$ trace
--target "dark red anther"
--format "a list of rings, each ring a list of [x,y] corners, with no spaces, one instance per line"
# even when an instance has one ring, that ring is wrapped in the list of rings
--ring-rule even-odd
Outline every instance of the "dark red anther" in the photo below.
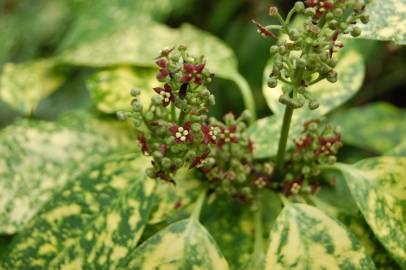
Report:
[[[277,38],[275,34],[268,30],[262,25],[258,22],[254,20],[252,20],[252,24],[253,22],[256,26],[259,32],[262,36],[275,38],[275,39]]]

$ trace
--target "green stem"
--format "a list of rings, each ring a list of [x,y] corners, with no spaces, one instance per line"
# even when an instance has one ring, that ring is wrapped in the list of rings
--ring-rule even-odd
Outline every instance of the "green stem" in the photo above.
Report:
[[[174,104],[175,103],[171,103],[171,113],[172,121],[175,122],[176,120],[176,108]]]
[[[283,121],[282,129],[279,141],[279,143],[276,161],[276,170],[279,175],[281,175],[282,170],[283,170],[285,154],[287,143],[289,133],[290,125],[293,114],[293,110],[291,107],[287,106],[286,105]]]
[[[199,220],[200,215],[202,208],[203,205],[206,197],[207,190],[205,189],[203,190],[202,190],[195,204],[191,217],[192,219]]]
[[[251,123],[255,121],[256,119],[256,108],[253,94],[249,85],[245,79],[238,73],[235,73],[232,77],[235,82],[238,86],[242,95],[245,107],[250,112],[251,116]]]
[[[179,126],[180,125],[182,125],[186,116],[186,113],[182,110],[181,109],[178,121]]]

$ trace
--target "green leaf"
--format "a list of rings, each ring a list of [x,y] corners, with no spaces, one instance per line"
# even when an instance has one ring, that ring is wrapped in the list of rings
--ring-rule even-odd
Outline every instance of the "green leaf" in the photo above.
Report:
[[[126,66],[121,66],[115,68],[105,69],[98,72],[87,80],[87,87],[95,104],[100,111],[107,113],[115,113],[118,111],[131,111],[131,101],[132,97],[130,91],[133,87],[141,91],[140,99],[144,107],[149,107],[150,98],[153,94],[152,89],[156,84],[156,69],[140,68],[133,68]]]
[[[248,206],[238,202],[234,199],[226,199],[223,197],[213,196],[213,199],[209,198],[208,202],[205,206],[202,218],[203,223],[211,233],[218,244],[220,248],[230,265],[231,269],[240,269],[241,266],[246,264],[250,258],[252,252],[254,239],[254,224],[253,215]]]
[[[0,134],[0,152],[3,156],[0,160],[0,233],[12,234],[19,230],[42,206],[56,191],[97,160],[125,146],[129,148],[124,151],[136,151],[135,139],[130,134],[128,127],[122,123],[94,119],[89,116],[81,118],[66,116],[63,121],[67,124],[22,120],[2,130]],[[80,128],[78,122],[87,127]]]
[[[404,137],[401,142],[395,147],[390,150],[383,155],[387,156],[393,156],[406,157],[406,140]]]
[[[358,241],[352,233],[346,229],[344,225],[331,218],[318,209],[314,207],[302,204],[292,204],[286,206],[278,217],[271,231],[269,247],[266,262],[266,269],[375,269],[374,264]]]
[[[28,115],[32,114],[36,109],[40,101],[58,88],[62,84],[64,80],[63,76],[55,71],[55,61],[48,59],[43,59],[17,64],[9,63],[4,66],[0,81],[0,99],[22,113]]]
[[[179,215],[190,214],[192,211],[191,205],[192,207],[203,187],[201,181],[194,176],[192,172],[186,168],[182,168],[177,173],[175,178],[176,180],[176,187],[169,183],[161,183],[157,188],[155,194],[158,198],[154,205],[149,224],[156,224],[163,221],[166,221]]]
[[[170,28],[164,25],[141,19],[128,18],[126,19],[110,19],[108,25],[99,23],[95,24],[89,23],[89,19],[79,20],[64,42],[61,51],[60,60],[68,64],[77,65],[100,67],[123,64],[130,64],[143,67],[155,67],[154,60],[162,49],[166,47],[171,47],[182,44],[188,46],[190,53],[194,54],[198,56],[204,55],[207,62],[208,69],[217,75],[222,78],[233,80],[240,88],[245,99],[250,99],[250,88],[246,81],[238,72],[237,61],[234,52],[219,39],[189,24],[185,24],[176,29]],[[248,101],[247,106],[254,107],[253,102]],[[92,11],[91,16],[98,18]]]
[[[332,123],[341,127],[342,138],[344,142],[349,144],[381,153],[389,150],[399,144],[406,133],[406,112],[386,103],[375,103],[358,108],[354,108],[349,110],[336,113],[331,118]]]
[[[401,45],[406,45],[406,23],[405,19],[406,15],[406,2],[402,0],[387,0],[383,1],[375,0],[367,5],[366,12],[370,17],[369,23],[361,26],[362,31],[361,38],[379,40],[391,41]]]
[[[254,144],[254,158],[264,158],[271,157],[276,155],[283,121],[283,115],[279,114],[274,115],[260,119],[255,122],[249,127],[247,131]],[[309,114],[301,114],[299,111],[293,114],[289,135],[288,143],[288,147],[293,146],[293,138],[299,135],[303,128],[303,124],[308,121],[314,118],[319,118],[318,114],[313,112],[309,112]]]
[[[83,268],[102,269],[114,269],[118,263],[137,243],[151,208],[151,197],[155,184],[155,180],[147,179],[143,170],[150,160],[143,158],[138,158],[138,155],[118,155],[106,159],[93,166],[79,177],[70,182],[44,206],[40,213],[18,234],[14,240],[10,251],[2,265],[6,269],[79,269]]]
[[[352,166],[341,164],[335,165],[343,174],[346,179],[349,188],[354,198],[366,221],[376,236],[402,268],[406,267],[406,233],[405,229],[406,219],[406,214],[405,210],[406,204],[406,183],[404,180],[406,177],[406,158],[400,157],[382,157],[378,158],[372,158],[361,161]]]
[[[206,229],[194,218],[190,218],[172,224],[163,230],[153,236],[142,244],[128,256],[128,264],[123,263],[119,269],[138,269],[142,270],[159,269],[187,269],[216,270],[218,269],[225,270],[229,269],[226,260],[220,252],[214,240]]]
[[[336,70],[338,73],[338,81],[334,84],[324,80],[308,87],[309,90],[320,104],[320,107],[315,111],[322,115],[326,114],[335,108],[341,105],[351,98],[360,88],[362,85],[365,73],[365,69],[362,55],[357,51],[353,49],[348,49],[338,56],[339,61]],[[263,76],[263,93],[270,108],[275,114],[282,114],[284,111],[285,105],[281,104],[278,100],[282,93],[282,88],[285,84],[279,82],[277,88],[269,88],[267,85],[267,80],[272,68],[272,62],[270,61],[265,68]],[[310,111],[306,105],[303,109],[298,110],[298,113],[309,113]]]

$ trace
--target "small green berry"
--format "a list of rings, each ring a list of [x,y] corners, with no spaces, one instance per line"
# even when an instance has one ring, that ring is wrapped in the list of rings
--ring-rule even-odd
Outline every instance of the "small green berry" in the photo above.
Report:
[[[141,94],[141,91],[139,90],[140,89],[132,88],[130,92],[131,94],[131,96],[136,97]]]
[[[315,16],[316,14],[316,10],[313,8],[306,8],[304,12],[305,15],[311,17]]]
[[[295,8],[296,12],[303,12],[305,8],[305,6],[303,2],[301,1],[297,1],[294,5],[294,10]]]
[[[367,24],[369,21],[369,15],[367,14],[363,14],[360,18],[360,19],[363,24]]]
[[[354,37],[356,37],[360,36],[361,32],[361,29],[358,27],[354,27],[355,28],[351,31],[351,35]]]
[[[267,84],[269,88],[275,88],[277,86],[278,82],[278,81],[275,77],[271,76],[269,78],[268,76]]]

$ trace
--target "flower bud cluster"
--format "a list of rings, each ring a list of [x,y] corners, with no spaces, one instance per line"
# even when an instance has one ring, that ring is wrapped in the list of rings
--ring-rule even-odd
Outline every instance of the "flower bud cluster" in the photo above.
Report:
[[[284,104],[294,109],[303,107],[307,100],[309,109],[315,110],[320,105],[306,88],[311,85],[325,79],[332,83],[337,82],[338,74],[334,69],[337,64],[333,54],[343,47],[343,43],[338,40],[339,34],[350,34],[355,37],[360,35],[361,31],[356,22],[368,23],[368,15],[364,13],[366,4],[364,0],[308,0],[296,2],[293,9],[289,13],[286,19],[282,19],[276,7],[270,7],[269,15],[279,19],[280,24],[264,26],[254,21],[261,35],[276,38],[277,36],[273,31],[280,31],[281,35],[285,34],[288,38],[282,40],[276,45],[271,46],[270,51],[273,61],[272,70],[268,78],[268,84],[269,88],[275,88],[280,81],[286,83],[279,101]],[[304,22],[298,28],[290,25],[290,20],[295,13],[305,16]]]
[[[209,105],[214,104],[214,97],[208,90],[206,86],[211,80],[213,75],[205,69],[205,63],[203,58],[193,58],[186,51],[185,46],[181,46],[176,49],[164,50],[156,60],[158,69],[157,80],[162,83],[161,87],[153,88],[157,95],[152,98],[150,108],[143,108],[139,96],[141,91],[133,89],[131,93],[133,99],[131,103],[133,108],[133,112],[121,112],[117,115],[123,119],[130,118],[138,132],[138,140],[141,150],[144,154],[152,157],[152,167],[147,169],[147,174],[153,178],[158,178],[171,183],[176,184],[174,176],[179,168],[186,166],[190,169],[194,168],[205,176],[210,189],[233,196],[243,201],[249,201],[255,188],[266,188],[270,175],[264,174],[262,167],[253,165],[253,144],[246,133],[246,129],[250,119],[249,113],[245,112],[237,119],[230,113],[225,116],[223,122],[207,116]]]
[[[287,153],[288,154],[285,171],[288,171],[281,186],[282,192],[287,196],[299,193],[314,193],[318,190],[320,183],[320,166],[329,164],[330,165],[336,163],[336,155],[340,147],[342,146],[340,133],[335,128],[330,125],[321,123],[320,120],[312,120],[304,124],[304,128],[300,136],[294,140],[295,147]]]

